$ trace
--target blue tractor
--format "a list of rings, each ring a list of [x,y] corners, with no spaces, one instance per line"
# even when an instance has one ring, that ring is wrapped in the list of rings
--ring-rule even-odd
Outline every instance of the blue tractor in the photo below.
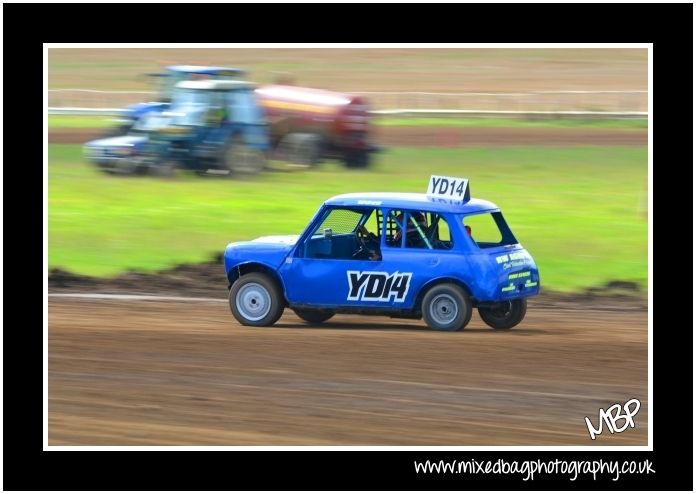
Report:
[[[238,68],[189,65],[172,65],[166,67],[164,71],[145,75],[153,79],[156,90],[156,101],[138,103],[125,107],[118,120],[118,126],[110,131],[108,135],[123,135],[128,133],[136,122],[142,117],[153,112],[161,112],[167,109],[171,101],[175,86],[180,82],[188,80],[202,80],[214,78],[220,80],[237,80],[247,73],[243,70]]]
[[[105,172],[115,174],[147,173],[168,176],[177,168],[193,170],[199,173],[234,175],[248,175],[257,173],[265,167],[269,141],[269,133],[261,107],[257,103],[253,85],[244,81],[207,79],[203,80],[188,80],[177,83],[172,93],[171,101],[164,111],[152,111],[141,117],[127,135],[96,140],[86,143],[85,150],[87,158]]]

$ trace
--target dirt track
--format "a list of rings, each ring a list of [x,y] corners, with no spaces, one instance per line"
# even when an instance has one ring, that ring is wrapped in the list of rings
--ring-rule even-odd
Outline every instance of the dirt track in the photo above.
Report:
[[[375,142],[382,146],[404,146],[415,147],[420,146],[455,147],[488,146],[522,146],[527,145],[550,146],[583,145],[616,145],[647,146],[647,129],[605,129],[494,128],[419,127],[377,127],[375,134]],[[50,143],[62,143],[81,144],[98,137],[104,130],[84,129],[54,129],[49,131],[48,139]]]
[[[647,386],[647,310],[604,310],[556,308],[530,301],[527,319],[510,332],[492,332],[475,315],[466,331],[455,333],[432,332],[420,321],[338,315],[323,326],[307,326],[288,311],[275,327],[259,329],[240,327],[232,317],[226,303],[87,301],[49,298],[49,445],[618,445],[647,445],[648,415]],[[636,417],[636,428],[612,435],[607,430],[592,443],[583,416],[598,424],[598,410],[637,397],[643,406]]]

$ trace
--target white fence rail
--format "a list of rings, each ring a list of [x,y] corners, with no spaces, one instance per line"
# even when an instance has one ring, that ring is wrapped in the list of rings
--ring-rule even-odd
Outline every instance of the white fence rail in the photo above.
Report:
[[[488,117],[539,118],[609,118],[616,119],[647,118],[648,112],[613,112],[591,111],[510,111],[470,110],[426,109],[393,109],[389,110],[377,110],[368,112],[375,115],[391,115],[409,117],[420,116],[441,117],[454,116],[479,117],[483,118]],[[90,115],[119,116],[124,110],[120,108],[92,108],[70,107],[49,107],[47,112],[51,115],[67,115],[86,116]]]
[[[86,115],[100,116],[101,115],[108,116],[112,115],[117,116],[123,112],[123,108],[95,108],[73,107],[48,107],[48,115],[75,115],[79,116]]]
[[[363,95],[368,99],[374,113],[410,115],[415,114],[444,115],[461,114],[485,116],[506,115],[564,115],[620,117],[647,117],[648,92],[640,90],[566,91],[544,91],[508,93],[463,92],[457,93],[358,91],[351,94]],[[113,113],[130,104],[156,99],[155,93],[144,91],[103,91],[83,89],[55,89],[48,92],[48,104],[50,112],[68,114]]]
[[[460,93],[406,92],[355,92],[368,97],[375,110],[393,109],[398,108],[456,110],[501,111],[533,112],[546,111],[558,112],[581,111],[626,112],[647,112],[648,91],[538,91],[536,92],[502,93],[464,92]]]

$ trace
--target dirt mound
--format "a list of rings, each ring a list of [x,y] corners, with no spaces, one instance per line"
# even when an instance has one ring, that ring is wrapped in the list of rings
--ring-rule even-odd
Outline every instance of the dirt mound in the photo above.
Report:
[[[48,285],[50,292],[59,293],[81,292],[104,293],[152,294],[176,296],[225,298],[228,284],[219,255],[213,260],[207,263],[197,264],[183,264],[167,270],[155,273],[146,273],[134,271],[129,271],[122,275],[112,278],[101,278],[79,275],[59,269],[53,269],[49,272]]]
[[[49,271],[48,282],[49,293],[99,293],[157,295],[190,297],[225,298],[227,294],[227,282],[220,253],[208,262],[200,264],[182,264],[170,269],[155,273],[146,273],[131,271],[114,278],[99,278],[74,274],[57,268]],[[611,281],[604,286],[591,288],[583,292],[570,294],[550,292],[545,292],[534,298],[535,305],[541,307],[561,307],[573,309],[580,309],[590,307],[594,309],[621,310],[647,309],[647,298],[638,285],[629,281]]]
[[[102,129],[87,129],[76,128],[74,129],[49,129],[48,136],[48,144],[83,144],[88,141],[102,137],[106,132]]]

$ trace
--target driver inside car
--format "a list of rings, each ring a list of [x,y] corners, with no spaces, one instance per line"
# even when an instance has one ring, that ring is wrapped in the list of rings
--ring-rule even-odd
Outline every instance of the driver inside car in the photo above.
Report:
[[[425,235],[428,229],[426,217],[424,213],[420,212],[414,212],[409,216],[409,220],[406,226],[406,247],[422,248],[426,247]],[[402,234],[401,225],[403,222],[403,213],[399,213],[395,218],[396,222],[396,232],[392,240],[389,244],[396,247],[400,247],[402,243]]]
[[[356,231],[356,234],[358,238],[359,249],[353,254],[353,258],[358,259],[381,260],[380,241],[376,234],[371,232],[363,225],[359,225]]]

